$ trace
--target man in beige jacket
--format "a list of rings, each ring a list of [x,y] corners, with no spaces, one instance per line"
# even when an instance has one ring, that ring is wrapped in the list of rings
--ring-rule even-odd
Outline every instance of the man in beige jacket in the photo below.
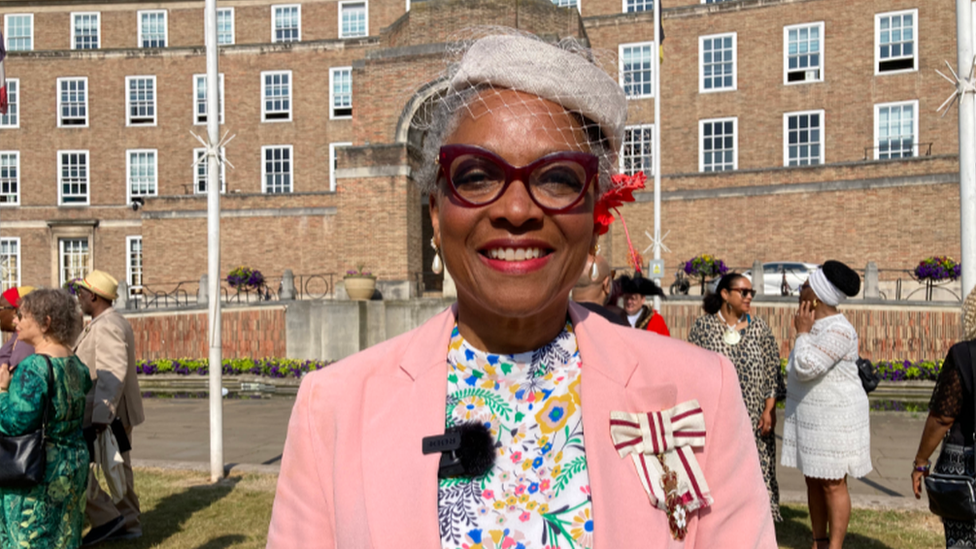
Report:
[[[116,418],[120,420],[130,440],[133,427],[144,422],[143,404],[136,373],[134,335],[129,322],[111,306],[117,295],[117,281],[105,272],[96,270],[91,272],[77,285],[79,302],[83,312],[92,318],[79,337],[74,350],[80,360],[88,366],[95,384],[88,396],[86,411],[86,423],[102,433]],[[83,539],[84,547],[108,540],[134,539],[142,536],[139,501],[134,491],[133,476],[129,452],[123,452],[127,492],[116,505],[109,494],[105,493],[97,483],[89,489],[86,512],[93,529]]]

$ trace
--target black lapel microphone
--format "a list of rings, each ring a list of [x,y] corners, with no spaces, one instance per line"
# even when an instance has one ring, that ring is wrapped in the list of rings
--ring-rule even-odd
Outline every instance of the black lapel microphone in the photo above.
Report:
[[[493,466],[496,453],[490,431],[483,423],[467,422],[448,429],[444,435],[425,437],[422,442],[423,454],[441,453],[438,475],[440,479],[457,477],[478,478],[487,473]]]

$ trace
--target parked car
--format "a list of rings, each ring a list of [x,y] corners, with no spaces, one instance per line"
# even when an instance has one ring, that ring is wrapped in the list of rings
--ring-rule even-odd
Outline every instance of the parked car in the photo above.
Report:
[[[797,295],[800,287],[820,265],[800,262],[778,261],[763,263],[763,278],[764,284],[763,295]],[[743,275],[751,281],[752,275],[751,270],[743,271]],[[785,272],[785,283],[788,287],[787,291],[783,292],[784,278]]]

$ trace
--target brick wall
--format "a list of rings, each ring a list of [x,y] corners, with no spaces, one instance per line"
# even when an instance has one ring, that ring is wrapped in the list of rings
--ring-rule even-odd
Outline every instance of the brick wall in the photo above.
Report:
[[[126,314],[135,334],[137,359],[182,358],[206,358],[209,352],[208,331],[208,314],[204,311],[146,314]],[[222,313],[222,353],[225,358],[252,357],[250,358],[286,357],[285,307],[264,307],[248,309],[224,309]]]
[[[859,339],[861,356],[874,360],[932,360],[944,358],[948,350],[961,336],[961,310],[953,307],[879,307],[852,303],[842,307],[842,312],[856,329]],[[797,307],[791,303],[754,303],[752,315],[763,319],[770,327],[780,347],[781,357],[789,357],[795,335],[792,319]],[[704,313],[700,301],[678,300],[663,301],[662,313],[673,337],[686,341],[694,321]]]

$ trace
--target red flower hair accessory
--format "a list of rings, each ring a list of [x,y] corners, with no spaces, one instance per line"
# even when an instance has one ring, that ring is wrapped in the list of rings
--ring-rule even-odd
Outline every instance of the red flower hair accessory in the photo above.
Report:
[[[615,218],[611,210],[619,217],[623,226],[627,240],[630,255],[629,260],[635,267],[636,272],[640,274],[641,258],[633,248],[626,224],[618,209],[625,203],[634,201],[633,193],[645,188],[646,176],[641,170],[632,176],[624,174],[617,174],[612,176],[612,188],[598,199],[594,209],[594,218],[595,228],[598,235],[606,234]]]

